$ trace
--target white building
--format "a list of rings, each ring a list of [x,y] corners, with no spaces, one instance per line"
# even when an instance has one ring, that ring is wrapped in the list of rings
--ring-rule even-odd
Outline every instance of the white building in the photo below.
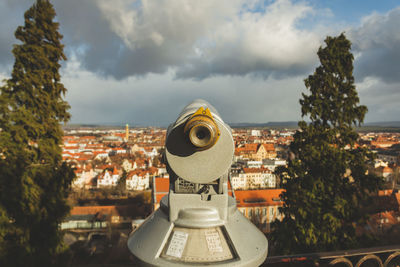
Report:
[[[247,178],[245,176],[237,174],[231,176],[231,183],[232,187],[234,190],[241,189],[243,190],[246,189],[247,183]]]
[[[270,170],[262,168],[243,168],[243,172],[235,175],[231,177],[231,181],[233,189],[235,190],[239,189],[244,190],[251,189],[274,188],[276,187],[276,177]]]
[[[262,161],[247,161],[247,167],[250,168],[261,168],[263,163]]]
[[[127,172],[133,171],[133,170],[137,169],[137,163],[135,161],[128,159],[124,159],[121,166],[122,166],[123,169]]]
[[[274,172],[276,167],[281,166],[286,166],[287,163],[286,160],[280,159],[264,159],[263,162],[262,167],[268,169],[273,172]]]
[[[157,156],[158,156],[158,152],[156,148],[154,146],[153,148],[149,147],[150,148],[143,148],[143,151],[146,157],[153,158]]]
[[[145,190],[149,189],[150,176],[150,172],[149,171],[141,170],[134,170],[136,171],[131,171],[128,175],[126,179],[126,189],[129,190],[139,190],[137,191]]]
[[[251,130],[251,136],[256,136],[260,137],[261,135],[261,131],[259,130]]]
[[[111,171],[106,171],[99,175],[98,179],[97,180],[97,188],[108,187],[116,186],[120,177],[115,167],[114,169],[111,173]]]
[[[95,159],[101,160],[102,159],[107,159],[109,157],[109,153],[105,151],[99,151],[95,153],[96,157],[95,155]]]
[[[91,180],[98,174],[91,168],[86,170],[78,170],[75,172],[76,176],[76,179],[73,181],[72,186],[74,188],[85,188],[86,186],[86,185],[90,184]],[[85,167],[83,168],[85,169]]]

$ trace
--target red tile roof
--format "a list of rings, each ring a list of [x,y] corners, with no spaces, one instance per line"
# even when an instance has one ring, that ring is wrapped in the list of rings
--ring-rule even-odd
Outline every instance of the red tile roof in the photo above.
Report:
[[[378,192],[378,196],[381,196],[390,195],[394,192],[393,191],[392,189],[387,189],[385,190],[379,190]]]
[[[155,182],[154,189],[156,193],[168,193],[169,191],[169,179],[165,178],[155,178]]]
[[[114,205],[110,206],[76,206],[72,208],[70,214],[73,215],[84,215],[102,213],[100,214],[117,215],[130,215],[131,211],[132,205],[125,205],[117,206]]]
[[[285,190],[281,189],[264,189],[260,190],[239,190],[235,191],[236,198],[238,207],[242,207],[263,206],[279,206],[283,204],[282,199],[281,201],[280,194]]]
[[[161,199],[169,192],[169,179],[165,178],[155,178],[153,188],[153,201],[155,201],[155,203],[160,203]]]
[[[274,144],[270,143],[261,144],[264,146],[264,147],[266,151],[275,151],[275,149]]]
[[[257,148],[259,144],[246,144],[242,147],[236,148],[237,153],[238,152],[247,153],[256,153],[257,149]]]

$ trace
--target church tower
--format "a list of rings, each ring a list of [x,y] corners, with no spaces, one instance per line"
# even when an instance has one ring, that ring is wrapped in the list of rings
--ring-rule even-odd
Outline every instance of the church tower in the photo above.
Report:
[[[126,143],[129,139],[129,126],[130,125],[126,124],[126,128],[125,139]]]

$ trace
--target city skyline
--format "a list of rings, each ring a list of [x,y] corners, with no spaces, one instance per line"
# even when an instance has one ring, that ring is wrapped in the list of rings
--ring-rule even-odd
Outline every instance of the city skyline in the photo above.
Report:
[[[369,106],[365,122],[384,121],[396,121],[400,108],[397,104],[400,99],[400,80],[398,62],[400,58],[400,34],[396,28],[400,21],[400,5],[395,1],[354,1],[350,4],[343,0],[327,1],[242,1],[160,1],[156,3],[148,1],[54,1],[61,32],[64,36],[65,52],[68,58],[61,71],[62,81],[68,90],[66,99],[71,105],[72,123],[101,124],[105,123],[164,126],[172,122],[183,106],[197,98],[205,99],[217,108],[226,121],[233,123],[245,122],[262,123],[273,121],[297,121],[300,117],[300,106],[298,101],[305,89],[303,81],[319,64],[316,52],[327,35],[337,35],[344,31],[353,44],[354,73],[361,104]],[[12,45],[17,42],[13,34],[16,28],[23,23],[23,13],[33,1],[4,1],[0,2],[1,25],[0,30],[0,79],[8,78],[13,64]]]

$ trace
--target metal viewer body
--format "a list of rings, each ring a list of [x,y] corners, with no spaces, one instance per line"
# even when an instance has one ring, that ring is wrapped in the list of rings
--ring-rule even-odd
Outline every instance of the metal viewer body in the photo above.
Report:
[[[268,242],[263,233],[238,211],[235,199],[228,195],[228,175],[232,162],[234,150],[234,144],[231,130],[228,125],[224,123],[217,112],[210,104],[203,100],[195,100],[184,108],[176,121],[168,127],[165,148],[165,157],[170,180],[169,193],[162,198],[159,209],[149,216],[142,225],[131,234],[128,240],[128,248],[141,266],[188,266],[192,265],[235,266],[257,266],[264,262],[268,249]]]

